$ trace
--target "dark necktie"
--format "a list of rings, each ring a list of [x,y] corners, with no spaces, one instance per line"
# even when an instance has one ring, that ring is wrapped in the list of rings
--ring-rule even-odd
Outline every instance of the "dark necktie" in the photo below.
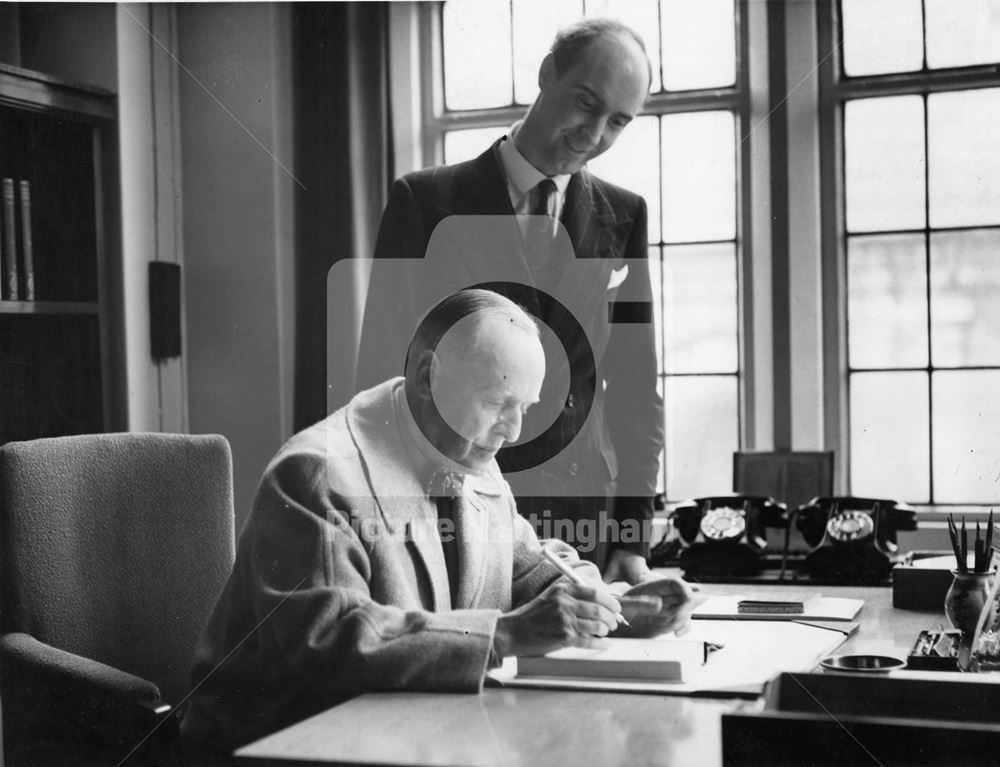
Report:
[[[534,201],[531,214],[555,216],[557,192],[557,187],[553,179],[549,178],[544,178],[531,190],[534,197]]]
[[[549,223],[550,236],[554,235],[557,212],[558,191],[555,182],[550,178],[545,178],[536,185],[531,191],[533,202],[531,209],[531,215],[546,216],[552,219]]]
[[[456,608],[459,575],[456,521],[462,496],[463,474],[439,468],[432,476],[428,488],[428,496],[434,500],[437,507],[439,532],[447,571],[452,602],[452,607]]]
[[[545,264],[551,251],[557,224],[557,203],[558,193],[555,181],[546,177],[530,190],[531,200],[530,214],[536,218],[530,220],[528,229],[525,233],[529,253],[528,262],[532,269],[537,271]]]

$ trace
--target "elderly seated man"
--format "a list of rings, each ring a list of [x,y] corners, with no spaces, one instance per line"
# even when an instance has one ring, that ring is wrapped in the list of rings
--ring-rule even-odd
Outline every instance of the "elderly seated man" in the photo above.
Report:
[[[544,355],[533,319],[508,299],[486,290],[465,290],[444,299],[425,316],[410,343],[404,375],[357,394],[344,408],[288,440],[265,470],[250,518],[240,538],[234,570],[206,627],[193,664],[193,701],[181,725],[188,747],[227,751],[360,693],[375,690],[480,691],[487,671],[507,656],[539,654],[564,646],[598,646],[612,630],[648,636],[675,628],[689,617],[690,590],[681,580],[665,579],[646,591],[654,596],[618,600],[607,591],[594,565],[580,561],[566,544],[551,542],[588,585],[571,582],[546,558],[531,526],[520,516],[493,457],[502,444],[518,439],[523,413],[538,397],[544,374]],[[632,627],[618,630],[618,612],[631,620]]]

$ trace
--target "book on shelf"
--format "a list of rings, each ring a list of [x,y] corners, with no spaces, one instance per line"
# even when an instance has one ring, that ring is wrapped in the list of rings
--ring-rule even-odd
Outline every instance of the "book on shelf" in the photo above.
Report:
[[[20,299],[16,248],[17,242],[15,224],[15,205],[14,182],[13,178],[2,178],[2,236],[0,240],[3,250],[3,267],[2,284],[4,289],[3,294],[3,299],[15,301]]]
[[[24,292],[24,301],[35,301],[35,289],[33,255],[30,190],[30,183],[26,180],[19,180],[21,227],[21,246]]]
[[[615,638],[608,640],[608,646],[600,649],[580,648],[564,648],[539,656],[526,656],[517,658],[517,674],[521,677],[547,677],[581,679],[649,680],[662,681],[689,681],[705,663],[707,654],[706,642],[699,640],[669,639],[637,639]]]

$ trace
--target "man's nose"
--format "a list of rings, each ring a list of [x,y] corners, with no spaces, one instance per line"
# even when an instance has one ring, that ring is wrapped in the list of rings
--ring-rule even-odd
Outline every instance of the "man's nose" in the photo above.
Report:
[[[606,117],[598,115],[594,115],[582,123],[580,133],[591,145],[597,145],[600,141],[604,131],[607,121]]]
[[[522,412],[518,409],[513,409],[503,415],[498,425],[501,434],[506,442],[511,443],[515,442],[519,437],[522,425]]]

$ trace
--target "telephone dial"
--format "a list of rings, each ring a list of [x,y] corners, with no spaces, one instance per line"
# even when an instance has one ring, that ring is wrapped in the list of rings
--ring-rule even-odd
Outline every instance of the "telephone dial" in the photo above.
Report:
[[[681,545],[679,563],[686,576],[703,576],[707,575],[734,576],[756,575],[761,571],[767,546],[765,527],[787,527],[786,507],[769,497],[749,495],[723,495],[688,500],[678,505],[670,515],[673,524],[678,533]]]
[[[880,585],[889,578],[892,567],[903,558],[898,552],[897,531],[917,529],[915,509],[895,500],[840,496],[816,498],[792,511],[792,523],[812,549],[805,558],[803,568],[810,577],[823,580],[860,585]]]

